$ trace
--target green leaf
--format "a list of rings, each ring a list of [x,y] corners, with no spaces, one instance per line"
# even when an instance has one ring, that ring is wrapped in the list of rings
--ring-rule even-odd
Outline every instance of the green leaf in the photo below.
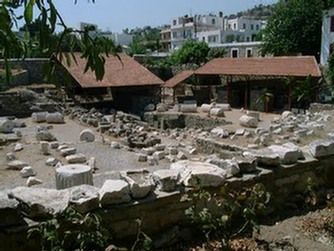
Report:
[[[34,1],[30,0],[32,1],[29,1],[29,2],[25,8],[24,12],[24,16],[26,23],[31,23],[33,18],[33,11]]]

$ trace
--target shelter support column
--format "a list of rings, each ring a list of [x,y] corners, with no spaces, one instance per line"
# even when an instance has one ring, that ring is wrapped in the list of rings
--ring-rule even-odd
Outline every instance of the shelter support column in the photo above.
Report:
[[[231,104],[231,87],[232,77],[227,77],[227,91],[226,102],[229,104]]]
[[[292,107],[292,89],[291,84],[293,83],[290,83],[288,89],[289,87],[288,94],[288,110],[291,111]]]
[[[249,87],[249,81],[247,77],[246,79],[245,86],[244,101],[244,109],[248,110],[249,108],[249,106],[248,106],[250,94],[248,93],[250,92]]]

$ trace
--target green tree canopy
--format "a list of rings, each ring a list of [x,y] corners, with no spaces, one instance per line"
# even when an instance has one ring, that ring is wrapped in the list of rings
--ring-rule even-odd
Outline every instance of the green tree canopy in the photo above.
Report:
[[[275,5],[273,12],[269,19],[265,30],[264,31],[262,50],[262,54],[273,54],[277,56],[299,53],[303,55],[313,55],[319,58],[319,54],[321,38],[322,12],[324,8],[323,2],[318,0],[284,0],[286,1],[281,1]]]
[[[67,26],[52,0],[4,0],[0,2],[0,55],[4,60],[5,70],[9,79],[10,75],[10,66],[9,59],[14,58],[21,59],[25,58],[33,47],[36,47],[46,55],[51,55],[49,64],[44,68],[47,75],[55,77],[55,69],[56,65],[53,60],[56,57],[61,57],[63,53],[62,49],[65,41],[70,41],[69,49],[69,53],[65,53],[68,64],[73,60],[75,61],[73,50],[77,45],[80,45],[83,57],[87,59],[85,71],[90,69],[94,71],[97,79],[102,79],[104,74],[104,67],[105,57],[111,53],[115,55],[116,50],[114,44],[109,40],[102,37],[93,38],[89,36],[89,26],[83,31],[76,30]],[[14,29],[18,29],[17,24],[19,20],[24,20],[25,28],[31,33],[38,34],[37,42],[35,37],[27,36],[23,38],[18,36]],[[54,39],[56,27],[60,27],[61,30],[60,35],[57,39]],[[19,17],[16,13],[23,8],[23,15]],[[76,36],[72,34],[81,35],[81,40]],[[33,17],[37,17],[37,21],[33,22]],[[78,1],[74,0],[74,4]],[[95,0],[91,0],[94,4]]]
[[[204,42],[189,41],[185,42],[181,48],[171,54],[171,62],[174,64],[195,64],[199,65],[206,62],[210,49],[206,43]]]

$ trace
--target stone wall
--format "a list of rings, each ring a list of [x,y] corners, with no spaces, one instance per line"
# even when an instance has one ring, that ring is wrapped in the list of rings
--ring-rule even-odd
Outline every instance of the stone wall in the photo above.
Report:
[[[174,225],[183,225],[186,221],[186,217],[183,211],[192,205],[192,201],[185,196],[184,189],[168,193],[156,190],[150,196],[140,200],[132,200],[131,202],[122,204],[105,206],[92,212],[101,216],[103,221],[106,225],[112,231],[114,240],[131,237],[135,238],[138,230],[138,226],[137,219],[141,219],[142,223],[141,230],[150,236],[152,236]],[[295,193],[299,193],[305,191],[307,177],[313,177],[319,186],[333,186],[332,182],[334,179],[334,167],[332,164],[334,155],[326,157],[304,161],[300,161],[296,164],[287,166],[279,166],[271,169],[259,168],[259,173],[245,175],[228,179],[227,181],[232,188],[238,189],[250,186],[257,183],[263,183],[272,195],[272,199],[276,207],[282,206],[284,202],[289,201],[290,196]],[[13,226],[8,225],[0,227],[0,250],[12,250],[21,251],[38,250],[38,240],[34,239],[26,240],[27,231],[30,227],[36,225],[36,221],[31,219],[23,218],[21,222]],[[221,189],[218,187],[210,189],[213,192],[217,192]]]
[[[28,73],[28,81],[25,80],[27,79],[22,79],[22,82],[15,82],[15,85],[24,85],[35,84],[44,83],[42,71],[43,66],[48,60],[49,59],[39,58],[28,58],[24,60],[10,60],[11,66],[13,68],[19,68],[27,71]],[[4,60],[0,60],[0,67],[3,68],[4,62]]]
[[[327,104],[315,103],[311,103],[309,109],[309,111],[313,113],[317,112],[330,111],[334,110],[334,104]]]
[[[163,129],[172,128],[186,128],[184,127],[192,128],[211,129],[217,126],[220,126],[232,123],[222,118],[212,118],[200,116],[199,114],[190,114],[174,112],[174,113],[169,112],[165,113],[153,112],[148,112],[144,114],[144,120],[149,123],[149,125],[154,127]]]

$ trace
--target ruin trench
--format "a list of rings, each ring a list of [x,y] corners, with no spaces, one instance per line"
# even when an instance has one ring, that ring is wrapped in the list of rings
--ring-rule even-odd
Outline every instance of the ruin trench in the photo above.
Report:
[[[181,226],[187,223],[185,212],[193,203],[186,195],[187,188],[179,191],[168,193],[156,190],[147,198],[123,204],[101,208],[93,212],[101,216],[103,221],[113,234],[113,240],[118,240],[126,238],[135,238],[138,232],[138,219],[142,219],[141,230],[148,235],[153,237],[175,225]],[[331,187],[334,179],[334,155],[317,159],[308,159],[292,165],[284,165],[273,168],[259,168],[259,173],[255,174],[248,174],[241,177],[234,177],[226,180],[232,189],[248,188],[257,183],[262,183],[271,194],[272,201],[276,207],[280,207],[294,194],[304,192],[306,187],[306,180],[309,176],[315,178],[319,186],[327,187]],[[39,244],[39,240],[26,238],[28,229],[38,223],[25,218],[22,225],[3,228],[0,228],[0,250],[15,250],[19,251],[36,250]],[[208,189],[211,193],[219,193],[221,187],[212,187]]]

